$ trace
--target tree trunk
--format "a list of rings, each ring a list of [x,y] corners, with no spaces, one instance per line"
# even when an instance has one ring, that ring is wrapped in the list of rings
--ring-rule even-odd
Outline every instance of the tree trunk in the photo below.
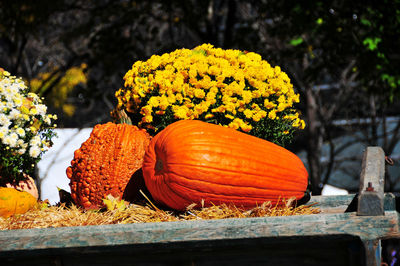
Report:
[[[317,110],[317,106],[314,94],[311,87],[306,87],[307,111],[307,121],[308,119],[307,128],[307,156],[309,172],[309,176],[312,186],[312,195],[320,195],[322,190],[321,175],[321,171],[320,160],[322,143],[321,134],[319,134],[320,128],[318,121]]]

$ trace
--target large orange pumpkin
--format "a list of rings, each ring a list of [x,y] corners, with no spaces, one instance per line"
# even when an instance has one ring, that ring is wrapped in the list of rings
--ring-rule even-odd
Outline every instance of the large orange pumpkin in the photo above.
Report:
[[[74,154],[74,158],[71,162],[71,166],[67,168],[67,175],[70,180],[71,195],[75,203],[87,209],[96,209],[103,206],[103,199],[110,194],[114,197],[121,198],[124,194],[131,198],[138,192],[139,187],[132,185],[129,187],[133,187],[137,190],[125,192],[126,187],[131,178],[138,178],[142,164],[145,151],[150,141],[150,135],[144,130],[140,130],[136,126],[125,124],[110,123],[96,125],[93,129],[90,136]]]
[[[142,168],[146,185],[154,200],[161,204],[176,210],[184,210],[189,204],[196,203],[199,207],[203,202],[205,206],[224,203],[234,204],[239,207],[251,208],[266,201],[270,201],[275,204],[284,199],[294,198],[299,199],[304,196],[308,183],[308,174],[301,160],[294,154],[286,149],[265,140],[228,128],[195,120],[183,120],[171,124],[153,138],[146,152]]]

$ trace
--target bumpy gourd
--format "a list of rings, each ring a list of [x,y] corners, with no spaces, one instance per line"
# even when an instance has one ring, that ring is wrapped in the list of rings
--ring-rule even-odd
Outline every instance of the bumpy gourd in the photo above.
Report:
[[[151,136],[144,130],[140,130],[136,126],[125,124],[110,123],[96,125],[93,129],[90,136],[74,154],[74,158],[71,162],[71,166],[67,168],[67,175],[70,180],[71,195],[75,203],[87,209],[96,209],[103,206],[103,199],[110,195],[117,198],[121,198],[128,183],[135,172],[139,171],[142,165],[145,149],[149,144]]]
[[[37,203],[37,199],[29,193],[24,191],[20,191],[16,189],[7,187],[0,187],[0,216],[6,218],[18,214],[23,214],[34,207]]]
[[[149,191],[156,202],[176,210],[184,210],[188,205],[195,203],[199,206],[208,206],[221,203],[234,204],[239,207],[250,208],[269,200],[274,204],[293,197],[299,199],[304,196],[308,183],[308,174],[301,160],[294,154],[286,149],[265,140],[221,126],[194,120],[183,120],[171,124],[153,138],[146,152],[142,168],[145,182]]]

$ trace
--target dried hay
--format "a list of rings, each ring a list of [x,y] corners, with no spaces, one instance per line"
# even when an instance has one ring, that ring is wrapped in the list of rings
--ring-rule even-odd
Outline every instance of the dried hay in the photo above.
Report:
[[[229,206],[225,204],[195,209],[193,205],[188,207],[187,211],[183,212],[177,212],[160,209],[148,200],[148,203],[123,205],[122,209],[120,205],[101,210],[90,210],[86,211],[74,205],[67,206],[63,203],[56,206],[49,206],[46,202],[42,202],[38,207],[24,214],[14,216],[7,218],[0,218],[0,230],[40,228],[95,225],[137,223],[160,222],[191,220],[198,220],[257,217],[276,216],[303,215],[307,215],[320,213],[320,210],[313,205],[306,205],[296,206],[293,200],[284,201],[284,206],[273,205],[267,202],[250,210],[246,210],[233,206]]]

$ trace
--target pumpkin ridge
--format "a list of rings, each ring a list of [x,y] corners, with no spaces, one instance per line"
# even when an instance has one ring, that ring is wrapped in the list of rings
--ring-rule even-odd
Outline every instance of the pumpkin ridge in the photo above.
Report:
[[[212,158],[208,162],[206,159],[207,167],[213,167],[217,169],[216,167],[210,164],[221,166],[221,164],[212,157],[226,158],[230,158],[227,154],[222,152],[215,152],[208,150],[198,150],[200,149],[193,150],[182,148],[179,152],[175,151],[171,152],[165,150],[168,159],[166,165],[170,165],[175,164],[177,165],[181,163],[182,157],[189,161],[193,161],[195,163],[200,161],[198,160],[203,160],[202,156],[206,155]],[[284,158],[285,163],[281,164],[272,163],[269,161],[275,161],[277,160],[262,159],[257,159],[257,156],[251,157],[248,155],[242,155],[238,154],[240,155],[235,155],[235,161],[243,162],[244,161],[250,161],[252,166],[256,166],[250,169],[254,171],[258,169],[258,165],[262,165],[264,166],[268,164],[268,168],[271,170],[278,169],[281,171],[301,176],[307,174],[305,169],[295,169],[297,173],[293,173],[293,167],[289,163],[290,159]],[[298,157],[294,157],[295,162],[302,163]],[[238,163],[230,167],[237,167],[236,169],[242,166]],[[228,170],[224,169],[220,168],[223,170]]]
[[[196,169],[203,169],[207,171],[212,170],[216,170],[220,172],[230,172],[230,170],[228,169],[213,167],[209,165],[204,166],[202,165],[198,165],[181,163],[175,162],[177,163],[168,163],[165,165],[183,166],[187,166]],[[256,176],[260,177],[273,178],[277,176],[271,175],[267,176],[263,174],[264,175],[262,175],[255,173],[251,173],[240,170],[235,170],[236,173],[242,174],[248,176]],[[284,175],[282,175],[278,177],[287,183],[292,183],[293,185],[297,185],[300,183],[299,180],[294,180]],[[170,173],[179,174],[175,171],[167,171]],[[277,165],[273,164],[269,165],[272,167],[277,167]],[[299,172],[299,177],[301,173],[302,172]],[[285,176],[286,177],[288,178],[286,180]],[[220,183],[216,183],[214,184],[218,184]],[[294,174],[292,177],[295,176]],[[202,180],[205,181],[207,180]]]
[[[198,199],[191,200],[187,200],[187,203],[182,202],[178,202],[174,203],[179,206],[175,209],[184,210],[188,206],[193,203],[200,204],[201,200],[204,200],[205,206],[209,206],[213,204],[228,203],[232,203],[238,207],[251,208],[255,207],[255,205],[270,201],[272,205],[273,204],[282,204],[283,200],[295,197],[298,199],[304,196],[304,192],[291,195],[284,195],[287,197],[282,197],[278,194],[260,198],[255,196],[250,198],[248,196],[230,195],[226,195],[222,198],[219,194],[211,193],[207,191],[204,198],[202,194],[198,195]],[[182,195],[183,194],[187,194],[196,195],[198,191],[176,183],[174,187],[176,191],[180,191]]]
[[[174,139],[179,139],[180,145],[185,146],[187,143],[191,148],[194,146],[210,146],[210,143],[202,140],[194,144],[190,137],[191,135],[187,133],[187,128],[195,128],[196,132],[204,130],[205,134],[196,134],[203,136],[209,136],[217,137],[217,144],[213,143],[211,147],[218,145],[224,145],[224,148],[232,148],[232,142],[235,146],[234,149],[239,149],[243,146],[248,146],[253,143],[251,141],[249,145],[247,138],[251,137],[257,140],[257,142],[262,143],[262,148],[257,144],[252,145],[252,148],[243,149],[243,154],[236,154],[236,160],[249,160],[250,156],[252,161],[256,160],[260,164],[265,164],[265,159],[261,160],[257,160],[257,155],[261,152],[267,153],[271,150],[276,149],[284,150],[283,148],[277,145],[244,133],[235,131],[216,125],[210,124],[204,125],[206,123],[195,120],[191,120],[192,123],[184,124],[186,121],[179,121],[175,124],[183,124],[185,125],[177,128],[177,126],[168,128],[163,136],[162,141],[159,145],[164,147],[164,141],[170,137],[171,132],[175,132]],[[300,159],[295,154],[288,150],[285,151],[283,155],[276,153],[270,158],[280,156],[285,163],[282,163],[278,165],[271,165],[272,169],[279,167],[280,170],[285,170],[288,172],[293,172],[292,165],[288,162],[295,160],[302,163]],[[217,132],[215,134],[214,129],[227,130],[236,135],[241,136],[245,135],[246,139],[227,138]],[[185,152],[186,153],[194,152],[191,150],[186,150],[183,148],[179,154],[172,154],[178,158],[186,158]],[[209,150],[195,149],[199,152],[210,152]],[[209,130],[207,126],[212,126],[214,130]],[[252,152],[254,147],[257,151]],[[167,149],[163,152],[169,153]],[[184,143],[181,143],[181,139],[183,139]],[[269,149],[269,150],[265,150],[265,146]],[[167,157],[172,156],[170,153]],[[303,175],[300,171],[298,174]],[[225,138],[222,141],[221,138]],[[184,141],[185,139],[190,141]],[[233,140],[235,141],[228,141]]]
[[[192,203],[189,196],[184,193],[180,194],[179,194],[170,186],[174,183],[171,182],[166,185],[166,188],[168,188],[168,191],[166,194],[164,190],[163,191],[163,195],[165,196],[167,194],[169,200],[166,202],[174,202],[177,204],[180,202],[182,201],[178,199],[180,198],[184,200],[184,201],[191,202],[188,204],[191,204]],[[160,185],[159,188],[161,188]]]
[[[162,174],[156,174],[152,177],[146,178],[145,174],[144,174],[146,186],[148,187],[149,191],[153,197],[155,201],[165,206],[172,207],[171,205],[166,205],[165,202],[169,202],[169,203],[174,205],[179,204],[176,202],[185,201],[190,201],[186,194],[182,195],[175,192],[170,186],[171,183],[164,180],[168,179]],[[154,172],[154,168],[155,162],[153,163],[144,163],[142,167],[144,171],[144,169],[149,168]],[[145,156],[148,156],[155,152],[153,147],[149,145],[147,150]],[[147,185],[149,181],[153,181],[151,186]],[[156,157],[150,156],[151,160]],[[156,134],[155,138],[158,136]]]
[[[257,190],[274,191],[296,192],[300,192],[304,193],[304,190],[298,190],[288,189],[280,187],[279,190],[274,188],[262,187],[244,186],[240,185],[226,184],[217,183],[203,180],[194,180],[183,176],[178,174],[173,174],[183,180],[189,182],[178,182],[177,178],[175,178],[169,181],[169,183],[185,184],[190,183],[195,183],[193,184],[199,183],[206,184],[214,186],[222,187],[222,189],[226,188],[243,189]],[[206,191],[198,190],[197,191],[205,193]],[[221,194],[224,194],[224,190],[222,190]],[[207,191],[210,191],[208,188]]]
[[[158,134],[153,137],[152,141],[154,145],[148,145],[144,156],[144,160],[142,166],[145,183],[150,193],[155,201],[164,205],[165,202],[175,202],[174,198],[178,198],[182,199],[183,197],[177,194],[171,190],[167,183],[163,190],[162,182],[164,182],[165,178],[162,174],[156,174],[155,167],[157,158],[161,156],[156,156],[155,146],[158,142],[160,135]],[[149,186],[149,181],[152,181],[153,185]],[[153,173],[147,178],[147,173]],[[171,193],[175,195],[171,198]],[[150,169],[147,172],[146,169]]]
[[[243,154],[237,154],[236,157],[238,161],[243,160],[249,160],[249,157],[253,161],[264,164],[267,160],[272,158],[281,160],[285,162],[291,160],[302,161],[298,157],[287,150],[285,150],[285,155],[280,155],[268,156],[268,150],[261,148],[258,150],[252,152],[248,146],[246,149],[242,149]],[[173,155],[177,155],[182,154],[189,153],[194,154],[198,153],[202,155],[206,152],[210,155],[219,156],[217,155],[227,156],[226,151],[217,151],[210,149],[216,147],[222,150],[222,144],[216,143],[214,142],[211,147],[209,143],[198,143],[188,142],[190,143],[181,142],[182,146],[186,145],[190,145],[190,149],[183,147],[179,152],[179,154],[175,151]],[[238,150],[240,149],[235,147],[241,147],[241,145],[230,145],[224,144],[227,146],[223,149],[229,149]],[[267,156],[259,159],[258,159],[256,155],[260,155],[258,154],[262,152]],[[201,149],[203,148],[200,146],[207,147],[206,149]],[[275,158],[278,156],[279,158]]]
[[[240,143],[236,146],[251,146],[256,148],[260,146],[260,142],[263,146],[267,146],[271,149],[280,148],[278,149],[283,149],[282,147],[276,144],[240,131],[234,130],[233,129],[210,123],[208,123],[198,120],[180,120],[170,125],[163,130],[164,136],[166,138],[168,138],[169,132],[173,131],[175,138],[180,139],[180,137],[188,137],[201,134],[199,135],[210,137],[216,137],[216,141],[219,141],[219,145],[225,143],[229,148],[231,144]],[[290,151],[286,150],[286,153],[291,153],[291,156],[298,157]],[[195,130],[195,133],[190,131]],[[205,144],[209,144],[207,141]],[[184,140],[186,138],[181,138]],[[180,133],[181,135],[176,134]]]
[[[156,193],[152,193],[154,196],[154,194],[160,198],[154,197],[156,201],[160,203],[165,205],[164,202],[175,202],[175,203],[180,201],[183,199],[185,201],[190,201],[190,199],[186,197],[188,195],[180,195],[175,192],[170,186],[171,183],[167,182],[164,182],[165,186],[160,186],[160,183],[164,181],[166,177],[162,176],[162,178],[157,178],[155,181],[156,185],[151,188],[155,188],[157,190]],[[161,188],[164,187],[164,189]]]
[[[213,195],[219,198],[222,198],[219,196],[223,195],[224,197],[235,198],[244,198],[246,199],[250,196],[245,195],[241,196],[243,195],[234,194],[236,195],[229,194],[225,194],[218,192],[218,194],[208,191],[210,190],[205,191],[197,190],[193,188],[189,187],[177,182],[173,182],[169,183],[172,185],[173,184],[194,192],[199,192],[202,194]],[[252,193],[252,198],[258,198],[264,202],[266,198],[269,199],[269,197],[258,196],[254,196]],[[302,191],[289,191],[287,192],[292,192],[292,193],[297,195],[298,193],[299,192],[303,194],[305,193]],[[271,199],[276,199],[275,195],[271,197]],[[278,192],[281,190],[270,190],[273,191]],[[279,193],[274,194],[277,195],[279,195]]]

